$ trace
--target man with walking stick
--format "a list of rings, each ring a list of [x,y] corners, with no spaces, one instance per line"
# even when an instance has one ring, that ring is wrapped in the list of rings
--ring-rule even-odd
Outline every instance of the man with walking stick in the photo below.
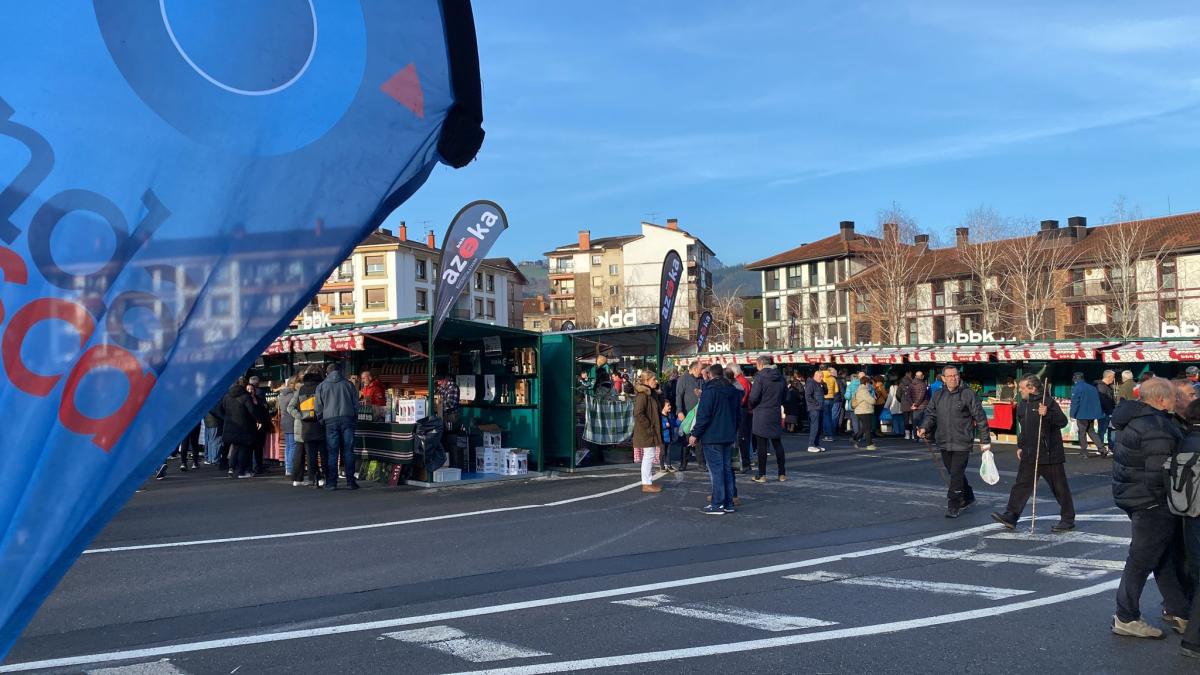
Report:
[[[986,414],[975,392],[962,384],[960,372],[956,366],[947,366],[942,370],[945,386],[934,395],[926,408],[924,421],[917,430],[918,437],[926,441],[931,435],[941,453],[942,460],[949,474],[947,518],[957,518],[962,510],[975,503],[973,491],[966,477],[966,469],[973,444],[977,436],[983,452],[990,451],[990,434]]]
[[[1054,398],[1049,397],[1044,384],[1035,376],[1027,376],[1019,383],[1020,401],[1016,406],[1015,415],[1020,424],[1017,453],[1020,464],[1007,507],[1003,513],[994,512],[991,517],[1009,529],[1014,529],[1032,493],[1034,497],[1034,517],[1036,523],[1036,483],[1039,476],[1047,482],[1060,507],[1059,522],[1051,528],[1055,532],[1065,532],[1075,528],[1075,511],[1065,469],[1065,453],[1060,429],[1069,422]]]

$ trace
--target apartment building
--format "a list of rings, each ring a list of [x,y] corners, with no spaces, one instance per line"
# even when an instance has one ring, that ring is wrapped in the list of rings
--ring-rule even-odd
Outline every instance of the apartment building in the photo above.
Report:
[[[851,346],[851,316],[849,292],[838,285],[867,267],[861,257],[873,237],[855,232],[855,224],[851,221],[841,221],[837,234],[746,265],[746,269],[760,272],[762,293],[762,345],[769,349]]]
[[[564,321],[571,320],[578,328],[586,328],[652,324],[658,322],[658,305],[663,261],[669,250],[676,250],[687,271],[680,284],[671,332],[685,337],[690,334],[700,313],[711,305],[713,251],[697,237],[679,228],[677,219],[668,219],[666,226],[642,221],[640,234],[592,239],[590,230],[580,230],[577,241],[547,252],[550,286],[549,330],[558,330]]]
[[[310,304],[295,321],[294,327],[320,328],[330,325],[360,323],[425,315],[432,311],[440,268],[441,251],[437,248],[434,232],[427,232],[424,242],[409,240],[406,224],[402,222],[397,233],[382,228],[370,234],[330,276]],[[451,316],[500,325],[518,327],[523,326],[522,287],[526,280],[514,263],[506,258],[485,259],[459,300]]]

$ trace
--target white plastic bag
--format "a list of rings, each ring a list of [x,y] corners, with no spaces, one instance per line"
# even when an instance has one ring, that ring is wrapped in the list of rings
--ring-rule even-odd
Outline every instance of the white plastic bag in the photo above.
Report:
[[[993,454],[991,450],[982,452],[982,460],[979,473],[982,480],[989,485],[994,485],[998,483],[1000,479],[1000,475],[995,463]]]

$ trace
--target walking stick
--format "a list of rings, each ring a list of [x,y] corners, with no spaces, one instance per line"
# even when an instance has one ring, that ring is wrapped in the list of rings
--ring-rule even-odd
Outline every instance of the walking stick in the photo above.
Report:
[[[1044,421],[1044,417],[1039,414],[1039,419],[1037,435],[1037,442],[1035,448],[1035,463],[1033,475],[1033,483],[1031,522],[1030,534],[1035,533],[1036,523],[1037,490],[1038,484],[1038,473],[1040,458],[1040,443]],[[1047,381],[1044,377],[1043,382],[1042,405],[1046,405]]]
[[[950,488],[950,478],[943,464],[939,460],[931,442],[926,437],[921,440],[923,440],[930,453],[931,459],[937,468],[942,479],[948,491]]]

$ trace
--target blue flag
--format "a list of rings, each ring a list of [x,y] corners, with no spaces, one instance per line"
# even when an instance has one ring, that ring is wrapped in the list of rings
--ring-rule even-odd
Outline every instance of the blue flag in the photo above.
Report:
[[[0,285],[0,539],[0,658],[85,546],[230,384],[307,303],[336,264],[422,184],[439,161],[459,168],[472,160],[482,141],[479,68],[469,0],[204,0],[95,0],[90,3],[6,3],[0,27]]]

